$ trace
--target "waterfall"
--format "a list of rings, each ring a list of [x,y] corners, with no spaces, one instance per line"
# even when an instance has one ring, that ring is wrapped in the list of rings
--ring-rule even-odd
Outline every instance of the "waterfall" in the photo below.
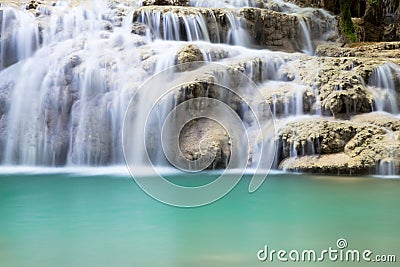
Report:
[[[309,55],[313,55],[314,53],[314,49],[310,34],[309,29],[309,27],[307,27],[307,23],[305,19],[303,17],[299,17],[299,24],[301,33],[302,33],[301,43],[300,47],[303,47],[302,52]]]
[[[246,29],[246,25],[242,25],[242,23],[239,19],[235,17],[233,13],[229,12],[228,12],[226,16],[227,16],[230,26],[229,30],[227,34],[227,43],[234,44],[232,45],[250,46],[251,42],[249,34],[248,34]]]
[[[2,92],[6,92],[7,108],[0,113],[3,128],[1,139],[1,160],[2,164],[41,165],[61,166],[66,164],[81,165],[104,165],[123,162],[121,140],[123,117],[130,99],[140,84],[151,75],[143,69],[142,47],[147,45],[149,51],[171,51],[158,57],[153,66],[153,72],[175,64],[174,53],[181,46],[177,43],[148,43],[148,39],[130,33],[131,21],[125,21],[126,25],[114,27],[112,31],[104,29],[105,22],[100,15],[106,11],[104,5],[99,5],[92,9],[82,6],[67,9],[61,8],[44,19],[47,26],[41,29],[40,38],[36,18],[25,11],[12,8],[5,8],[2,18],[1,46],[2,66],[7,67],[0,74],[0,87]]]
[[[186,41],[203,41],[217,43],[226,43],[234,45],[249,46],[251,42],[250,37],[246,29],[246,24],[232,12],[228,11],[222,15],[210,10],[204,11],[200,9],[190,9],[182,11],[180,7],[166,8],[162,7],[158,8],[147,8],[147,7],[135,12],[134,21],[147,25],[157,38],[165,40]],[[227,20],[228,22],[228,28],[224,30],[220,25],[220,19],[217,19],[217,16]]]
[[[374,70],[370,78],[369,83],[370,89],[372,90],[375,100],[375,109],[378,111],[386,111],[395,114],[399,113],[398,101],[399,97],[399,93],[396,88],[400,85],[400,67],[393,63],[388,63],[381,66]]]
[[[139,0],[125,5],[95,0],[70,6],[66,1],[61,1],[52,6],[40,7],[36,13],[20,8],[2,5],[0,15],[1,26],[0,54],[0,162],[5,165],[44,165],[48,166],[85,165],[95,166],[124,163],[122,151],[122,130],[126,111],[133,97],[136,102],[132,127],[136,129],[148,119],[140,111],[152,108],[152,97],[166,93],[167,82],[153,88],[146,94],[136,94],[143,83],[155,74],[173,66],[181,60],[205,60],[230,66],[227,70],[203,76],[196,71],[171,69],[170,79],[187,81],[206,79],[220,80],[237,89],[235,70],[244,73],[256,83],[262,92],[262,97],[255,97],[254,91],[244,86],[242,93],[250,99],[258,116],[266,118],[266,99],[272,103],[274,115],[282,121],[301,117],[313,112],[309,106],[317,97],[315,88],[301,83],[296,73],[291,77],[284,73],[286,69],[296,70],[289,59],[292,55],[253,47],[268,48],[268,43],[256,43],[259,37],[247,14],[254,8],[256,14],[289,18],[283,22],[297,23],[290,44],[297,48],[297,52],[314,54],[314,40],[326,40],[333,29],[329,23],[334,17],[319,10],[306,9],[281,1],[242,1],[190,1],[190,7],[143,6]],[[189,85],[184,93],[167,95],[155,108],[152,116],[147,123],[151,132],[157,133],[162,127],[168,113],[183,100],[191,99],[195,95],[228,101],[245,125],[250,133],[254,132],[254,119],[248,107],[231,96],[220,94],[213,88],[194,87],[194,92]],[[260,141],[256,137],[250,145],[254,162],[263,154],[276,148],[271,125],[267,125],[266,146],[260,146]],[[145,141],[159,148],[159,140],[147,140],[140,129],[132,135],[136,142],[140,143]],[[166,164],[166,160],[160,149],[149,149],[156,165]],[[180,54],[189,44],[197,46],[200,52],[194,56],[185,50],[181,59]],[[145,156],[144,150],[136,149],[131,156],[140,160]],[[312,23],[313,19],[327,21],[325,25]],[[278,34],[270,39],[275,43]],[[290,45],[281,40],[282,46]]]
[[[33,54],[39,46],[39,28],[33,15],[25,12],[20,12],[12,8],[5,7],[2,11],[1,20],[1,31],[0,54],[0,70],[27,58],[33,55]]]
[[[200,14],[196,14],[195,16],[186,16],[180,17],[177,13],[172,10],[166,12],[158,11],[154,12],[153,10],[146,9],[148,10],[142,10],[136,21],[148,25],[157,37],[164,40],[174,40],[178,41],[182,40],[189,41],[200,41],[198,40],[210,41],[210,37],[206,26],[206,22],[204,17]],[[177,10],[180,8],[174,8]]]
[[[224,43],[249,47],[254,45],[259,46],[264,46],[267,44],[257,43],[258,36],[251,36],[248,25],[255,22],[247,22],[242,12],[248,12],[248,8],[258,8],[261,10],[269,10],[290,17],[295,17],[298,29],[298,33],[296,37],[290,36],[288,41],[299,51],[313,56],[315,49],[314,41],[327,41],[336,31],[336,24],[334,16],[323,10],[317,10],[309,8],[301,8],[296,5],[287,3],[279,0],[274,0],[261,2],[253,1],[217,1],[195,0],[190,2],[191,7],[147,6],[140,8],[134,12],[133,20],[146,25],[157,38],[166,40],[198,41],[200,40],[215,43]],[[266,25],[266,27],[271,27],[271,33],[277,30],[271,25]],[[274,38],[272,38],[270,46],[274,46]]]
[[[190,0],[190,4],[191,6],[200,7],[208,7],[212,8],[221,7],[226,8],[245,7],[255,7],[256,5],[256,1],[252,0],[227,0],[229,1],[221,0]]]

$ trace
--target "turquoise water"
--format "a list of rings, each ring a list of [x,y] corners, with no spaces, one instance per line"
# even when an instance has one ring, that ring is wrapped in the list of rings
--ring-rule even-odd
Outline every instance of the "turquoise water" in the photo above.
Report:
[[[299,263],[259,262],[256,253],[266,245],[273,249],[299,249],[325,249],[336,246],[338,238],[346,238],[351,249],[370,249],[376,254],[395,254],[400,261],[400,181],[369,178],[335,178],[300,175],[271,175],[259,190],[253,194],[247,193],[249,178],[244,179],[233,191],[221,200],[211,205],[194,209],[175,208],[159,203],[143,193],[131,178],[125,176],[62,174],[1,174],[0,179],[0,267],[95,266],[258,266],[345,266],[349,264],[327,261],[320,263]],[[186,177],[169,177],[177,183],[191,183]],[[395,263],[376,264],[370,263],[366,266],[399,266]],[[196,177],[209,180],[213,177]]]

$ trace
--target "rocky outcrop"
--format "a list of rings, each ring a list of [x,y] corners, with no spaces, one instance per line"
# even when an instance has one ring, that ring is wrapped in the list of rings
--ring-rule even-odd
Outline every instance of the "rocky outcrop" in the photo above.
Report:
[[[198,65],[198,63],[192,64],[189,63],[205,61],[205,59],[202,52],[197,45],[187,45],[178,51],[176,59],[176,63],[179,64],[183,64],[179,68],[180,71],[185,71],[193,67]]]
[[[153,40],[154,36],[154,35],[151,30],[148,26],[142,23],[136,22],[135,21],[132,25],[132,28],[131,33],[143,36],[150,36]]]
[[[299,71],[299,75],[302,81],[313,88],[317,88],[322,112],[327,115],[332,115],[337,116],[343,114],[347,115],[357,113],[364,113],[372,111],[374,103],[373,98],[366,87],[365,81],[368,81],[370,75],[375,67],[379,66],[382,61],[367,60],[363,61],[353,58],[303,58],[293,61]]]
[[[240,38],[245,38],[243,33],[247,31],[249,40],[254,45],[271,49],[291,52],[304,50],[305,46],[311,46],[306,43],[311,41],[307,38],[318,39],[331,30],[334,35],[334,17],[328,16],[324,13],[318,10],[312,13],[311,17],[259,8],[238,8],[234,9],[218,8],[184,7],[162,6],[145,6],[134,11],[133,17],[133,21],[155,26],[158,27],[150,29],[155,33],[158,38],[166,39],[195,40],[208,40],[214,43],[223,43],[236,44],[236,42],[244,42],[247,40],[237,40],[239,32],[241,33]],[[163,28],[165,25],[164,20],[168,21],[168,24],[176,26],[167,30]],[[187,30],[197,28],[195,36],[193,30]],[[205,28],[201,27],[204,23]]]
[[[339,174],[366,174],[375,173],[380,164],[388,164],[388,162],[394,166],[398,166],[400,161],[397,151],[400,147],[400,143],[398,138],[400,133],[398,128],[400,121],[396,118],[387,115],[374,113],[366,115],[356,116],[349,121],[328,121],[324,120],[308,122],[308,121],[290,124],[281,129],[279,135],[279,142],[283,142],[284,151],[280,154],[283,159],[280,164],[281,169],[299,172]],[[315,147],[314,151],[309,149]]]
[[[338,1],[326,0],[290,0],[287,2],[289,2],[293,3],[302,7],[306,7],[323,8],[332,12],[334,12],[338,7],[335,6],[338,4]]]
[[[400,41],[400,35],[399,6],[399,0],[386,0],[378,1],[356,0],[345,1],[337,0],[292,0],[292,2],[304,7],[312,7],[323,8],[332,12],[337,15],[347,12],[353,19],[354,28],[352,29],[353,33],[350,34],[354,41],[370,42],[389,41]],[[346,33],[348,25],[342,25],[342,32]],[[343,10],[348,8],[348,11]]]
[[[241,15],[248,21],[247,28],[250,35],[257,45],[259,45],[277,50],[284,48],[283,50],[290,51],[297,51],[302,50],[296,42],[296,38],[301,38],[299,31],[299,22],[298,17],[263,9],[253,8],[247,8],[240,11]]]
[[[293,156],[297,156],[329,154],[333,154],[343,152],[346,145],[356,134],[356,127],[347,123],[321,119],[306,120],[299,122],[290,123],[286,125],[278,126],[279,129],[277,135],[279,146],[282,148],[278,156],[278,159],[282,159]]]
[[[186,159],[190,161],[205,160],[211,161],[211,163],[208,167],[208,169],[222,169],[226,168],[229,162],[231,147],[230,139],[223,127],[213,120],[207,119],[199,119],[190,122],[183,128],[180,137],[180,146],[181,152]]]
[[[189,6],[190,2],[189,0],[144,0],[140,3],[144,6],[158,5],[163,6]]]
[[[306,86],[302,86],[285,82],[270,82],[260,88],[265,98],[267,103],[270,105],[273,115],[278,118],[284,116],[282,117],[293,116],[298,115],[298,113],[314,113],[316,112],[315,108],[316,96],[314,91],[310,87]],[[272,91],[270,87],[274,88]]]
[[[382,42],[378,43],[361,43],[349,45],[342,47],[338,46],[334,44],[325,44],[318,47],[316,51],[316,55],[322,57],[345,57],[368,58],[388,58],[392,59],[397,62],[400,57],[400,42]]]

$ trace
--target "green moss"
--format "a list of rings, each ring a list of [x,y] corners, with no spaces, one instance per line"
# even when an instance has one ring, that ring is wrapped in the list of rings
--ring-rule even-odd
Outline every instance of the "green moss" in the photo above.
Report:
[[[342,34],[343,34],[352,42],[356,42],[358,38],[357,38],[354,25],[352,21],[351,15],[350,4],[348,1],[344,0],[340,0],[340,6],[341,28]]]

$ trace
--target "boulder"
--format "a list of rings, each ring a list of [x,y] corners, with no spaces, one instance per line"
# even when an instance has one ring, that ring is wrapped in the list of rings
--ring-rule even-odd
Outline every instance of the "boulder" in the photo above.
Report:
[[[154,34],[150,28],[146,25],[142,23],[136,22],[135,21],[132,25],[132,28],[131,33],[143,36],[147,36],[153,39],[155,38]]]
[[[183,128],[180,137],[180,147],[182,155],[189,161],[194,161],[199,160],[203,155],[208,161],[210,156],[212,158],[211,163],[208,167],[208,169],[221,169],[226,168],[230,157],[230,139],[223,127],[213,120],[207,119],[198,119],[190,122]]]
[[[178,68],[181,71],[185,71],[192,68],[192,67],[199,66],[198,63],[193,62],[200,62],[205,60],[202,52],[198,46],[194,45],[186,45],[177,52],[176,60],[176,64],[184,64]],[[195,64],[189,64],[191,63]]]

